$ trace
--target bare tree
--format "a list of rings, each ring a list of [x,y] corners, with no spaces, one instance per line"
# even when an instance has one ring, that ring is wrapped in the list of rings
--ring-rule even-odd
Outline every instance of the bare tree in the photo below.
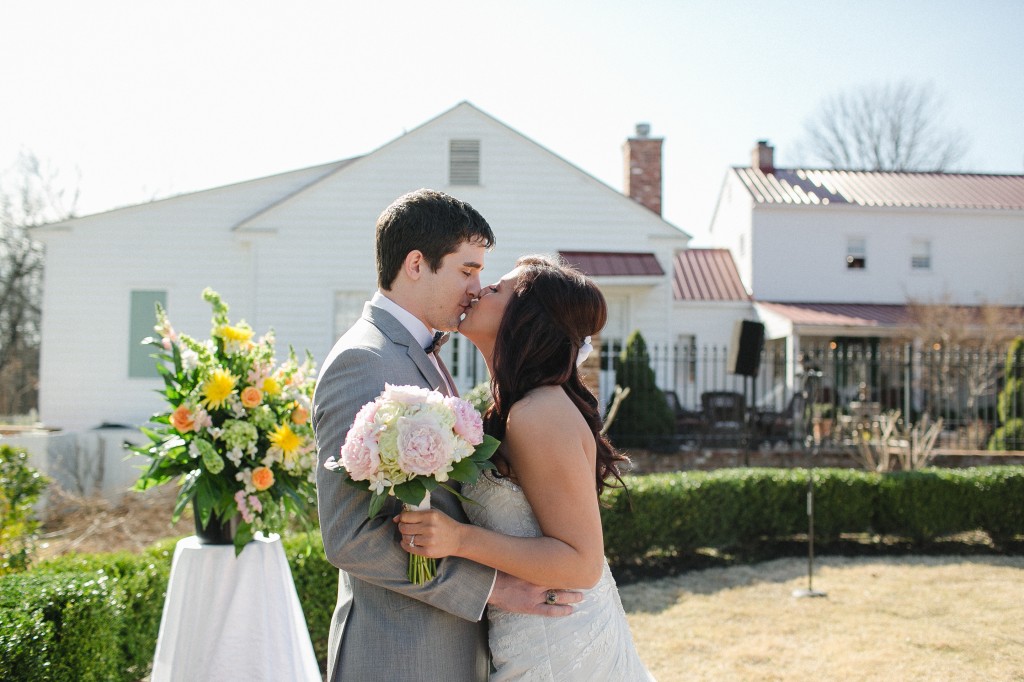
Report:
[[[795,146],[811,165],[822,163],[831,168],[851,170],[895,171],[945,171],[962,159],[967,149],[963,132],[947,128],[942,122],[944,103],[931,85],[915,85],[907,80],[894,84],[876,85],[834,95],[824,100],[819,111],[805,123],[803,137]]]
[[[73,215],[78,196],[77,179],[73,191],[62,189],[60,173],[29,152],[21,152],[15,166],[0,179],[0,414],[21,414],[36,406],[36,390],[38,379],[43,262],[43,249],[41,244],[33,240],[29,231],[31,227],[64,219]]]
[[[1019,308],[986,303],[976,306],[955,305],[947,294],[935,304],[914,300],[907,301],[914,336],[921,342],[929,360],[921,369],[921,380],[929,398],[929,408],[940,414],[962,404],[964,413],[960,418],[965,422],[963,440],[970,441],[971,449],[981,449],[989,434],[974,417],[985,402],[994,406],[1009,342],[1024,330],[1024,319]]]

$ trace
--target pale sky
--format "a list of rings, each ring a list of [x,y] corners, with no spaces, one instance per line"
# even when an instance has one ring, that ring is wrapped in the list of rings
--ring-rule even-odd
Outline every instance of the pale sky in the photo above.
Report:
[[[394,0],[347,1],[167,0],[5,0],[0,22],[0,67],[4,96],[0,109],[0,170],[13,164],[20,149],[33,152],[59,169],[81,172],[79,214],[87,214],[156,197],[208,188],[365,154],[465,100],[618,190],[622,188],[622,144],[640,122],[650,122],[653,136],[663,137],[664,217],[703,243],[724,174],[732,165],[749,165],[750,151],[759,138],[775,145],[777,166],[796,165],[793,146],[824,97],[860,86],[905,80],[932,84],[945,99],[947,128],[967,139],[968,153],[958,170],[1024,173],[1024,2],[1017,0],[884,0],[743,2],[739,0]]]

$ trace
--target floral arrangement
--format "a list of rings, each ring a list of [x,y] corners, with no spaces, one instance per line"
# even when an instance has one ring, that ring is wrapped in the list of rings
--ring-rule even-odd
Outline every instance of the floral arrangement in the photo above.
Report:
[[[203,527],[238,517],[238,526],[233,539],[237,555],[257,531],[280,534],[293,514],[309,525],[308,513],[315,505],[315,443],[309,420],[315,377],[314,361],[307,351],[305,362],[299,363],[292,348],[286,361],[276,365],[273,331],[255,340],[252,328],[243,321],[233,325],[227,317],[228,307],[217,293],[208,288],[201,295],[213,307],[211,339],[202,342],[174,330],[163,308],[157,305],[157,337],[142,341],[157,348],[158,370],[166,384],[159,391],[166,401],[167,410],[151,417],[156,427],[142,429],[151,442],[131,450],[150,457],[152,461],[134,487],[140,491],[178,479],[181,485],[172,517],[176,522],[187,505],[193,503],[197,521]]]
[[[430,492],[440,486],[466,500],[446,482],[451,480],[467,483],[475,481],[481,471],[495,468],[490,458],[499,444],[499,440],[484,434],[481,416],[470,402],[456,397],[446,397],[437,391],[414,386],[398,386],[387,384],[380,396],[362,407],[358,413],[337,458],[329,457],[324,464],[326,468],[347,474],[347,482],[372,493],[368,516],[372,518],[380,511],[388,496],[400,498],[408,507],[422,510],[430,508]],[[408,574],[410,582],[422,584],[436,577],[436,560],[410,554]]]

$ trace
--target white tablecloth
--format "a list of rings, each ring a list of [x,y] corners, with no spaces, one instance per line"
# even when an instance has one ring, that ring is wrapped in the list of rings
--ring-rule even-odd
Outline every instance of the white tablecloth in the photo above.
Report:
[[[268,539],[260,537],[249,543],[236,559],[232,545],[202,545],[194,535],[177,543],[161,622],[151,682],[178,681],[301,681],[320,682],[321,678],[304,618],[280,538],[274,534]]]

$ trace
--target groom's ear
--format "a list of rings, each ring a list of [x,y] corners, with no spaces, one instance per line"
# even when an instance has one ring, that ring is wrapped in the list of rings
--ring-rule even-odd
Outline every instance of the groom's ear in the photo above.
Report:
[[[402,269],[406,276],[412,280],[416,281],[422,276],[423,270],[426,266],[426,262],[423,253],[418,250],[412,250],[406,256],[404,260]]]

